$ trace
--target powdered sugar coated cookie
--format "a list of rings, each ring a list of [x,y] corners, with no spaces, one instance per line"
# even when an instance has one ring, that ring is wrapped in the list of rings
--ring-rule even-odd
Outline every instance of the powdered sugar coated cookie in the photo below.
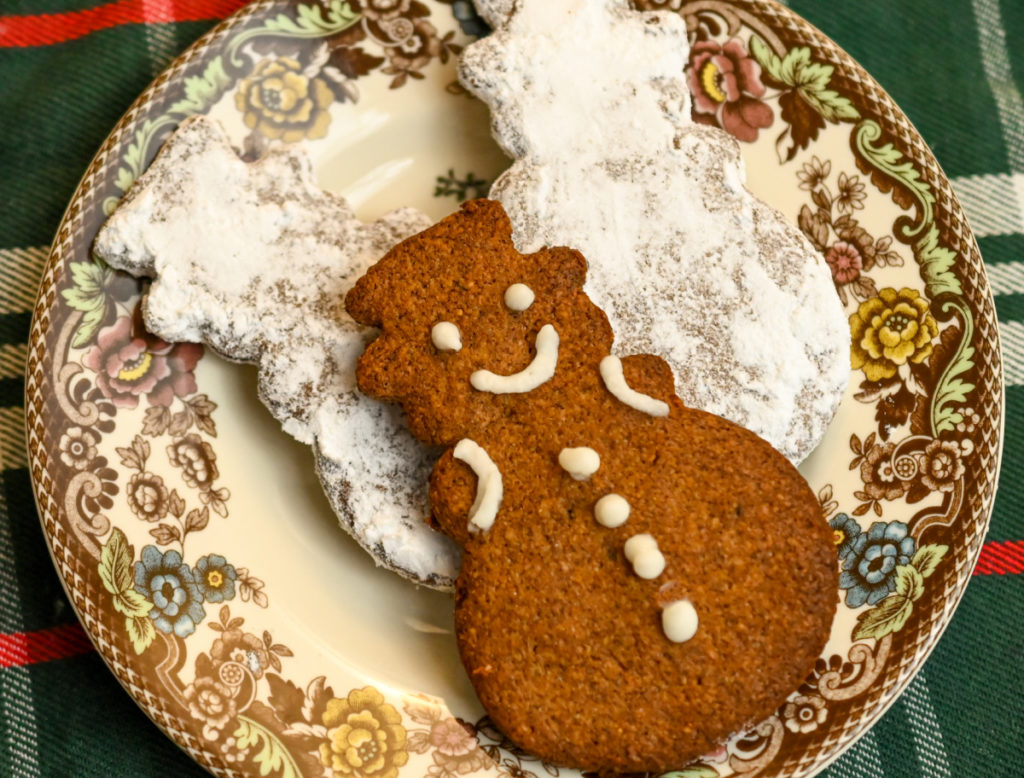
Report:
[[[581,250],[591,261],[586,291],[606,311],[617,334],[615,353],[655,352],[670,362],[684,403],[720,414],[762,435],[794,462],[800,462],[820,440],[840,401],[849,377],[849,338],[845,315],[825,264],[795,226],[746,190],[738,144],[722,131],[692,123],[684,72],[688,51],[684,21],[674,13],[636,13],[622,0],[587,2],[580,0],[482,0],[479,5],[486,18],[500,25],[494,34],[466,48],[459,68],[463,83],[491,106],[495,138],[516,161],[494,184],[490,196],[501,201],[512,219],[516,247],[524,253],[562,244]]]
[[[432,462],[426,449],[411,436],[395,411],[360,394],[355,387],[355,362],[374,333],[354,322],[344,310],[343,296],[365,269],[394,244],[430,225],[429,218],[411,209],[397,210],[372,223],[359,222],[344,199],[318,188],[307,156],[295,149],[273,149],[255,163],[241,161],[216,123],[198,116],[183,123],[98,234],[94,252],[114,267],[154,279],[142,304],[147,327],[167,341],[203,341],[229,359],[259,364],[259,397],[291,436],[313,447],[318,475],[342,525],[382,564],[418,582],[448,589],[458,569],[459,552],[453,543],[424,524],[428,509],[424,483]]]

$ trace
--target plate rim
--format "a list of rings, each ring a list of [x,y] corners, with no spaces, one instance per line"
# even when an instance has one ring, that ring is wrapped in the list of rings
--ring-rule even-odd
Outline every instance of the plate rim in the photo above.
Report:
[[[132,685],[130,658],[118,657],[113,642],[103,640],[103,632],[112,633],[75,596],[81,593],[71,587],[72,576],[79,573],[58,553],[56,532],[60,513],[50,475],[43,443],[46,439],[46,413],[34,403],[45,383],[46,339],[62,266],[73,254],[74,234],[73,223],[89,210],[90,186],[104,168],[107,159],[126,143],[128,127],[167,89],[179,82],[190,63],[202,59],[209,47],[233,29],[278,8],[294,6],[289,0],[256,0],[225,19],[189,46],[138,96],[114,126],[87,167],[66,210],[45,263],[32,318],[26,366],[25,399],[26,421],[25,436],[33,494],[49,553],[74,610],[101,657],[138,706],[170,738],[206,769],[216,772],[219,768],[208,762],[201,740],[193,736],[189,743],[185,728],[177,729],[160,709],[144,705],[145,690]],[[868,714],[855,714],[856,726],[843,730],[843,737],[827,755],[797,768],[820,771],[837,759],[884,715],[927,661],[963,599],[982,548],[994,505],[1005,440],[1006,398],[1002,353],[992,296],[978,245],[966,216],[946,176],[919,133],[888,93],[843,49],[793,11],[768,0],[726,0],[729,4],[783,17],[801,33],[817,41],[816,51],[826,51],[830,62],[840,63],[857,75],[866,88],[872,88],[880,105],[890,108],[889,121],[921,143],[920,148],[904,143],[904,152],[918,150],[922,156],[906,154],[917,166],[937,176],[929,184],[943,188],[945,222],[964,226],[969,250],[966,257],[970,267],[978,269],[976,292],[981,304],[972,309],[994,328],[988,340],[995,346],[992,355],[998,404],[993,465],[978,469],[985,479],[974,478],[980,500],[972,526],[978,530],[976,539],[966,544],[966,555],[956,567],[955,581],[942,601],[942,619],[929,631],[925,649],[914,653],[910,663],[901,663],[892,683]]]

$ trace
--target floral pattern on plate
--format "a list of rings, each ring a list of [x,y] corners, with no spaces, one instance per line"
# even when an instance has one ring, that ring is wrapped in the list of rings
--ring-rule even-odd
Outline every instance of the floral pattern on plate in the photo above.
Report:
[[[30,340],[27,417],[32,475],[45,533],[62,579],[83,622],[113,671],[148,714],[201,764],[217,775],[374,777],[563,774],[513,747],[473,705],[393,682],[385,665],[375,677],[356,667],[344,638],[325,655],[315,633],[295,629],[293,611],[312,595],[287,588],[278,571],[252,560],[255,527],[281,544],[276,516],[239,509],[253,488],[232,463],[247,434],[232,414],[239,401],[212,377],[219,370],[197,345],[165,343],[144,332],[139,311],[140,285],[90,259],[91,237],[176,124],[191,113],[213,113],[231,127],[236,144],[251,159],[271,144],[302,143],[326,161],[335,148],[359,142],[345,134],[397,92],[427,117],[403,116],[401,143],[415,144],[428,124],[461,116],[467,97],[453,82],[452,61],[472,34],[485,31],[466,2],[262,0],[229,19],[178,59],[129,110],[91,166],[65,218],[45,273]],[[916,133],[878,86],[832,43],[785,8],[760,0],[643,0],[638,6],[673,10],[686,18],[692,44],[688,73],[695,121],[722,127],[741,143],[755,191],[790,217],[824,256],[849,316],[854,382],[825,441],[803,467],[834,533],[840,565],[840,609],[828,647],[807,681],[770,717],[674,776],[696,778],[736,774],[811,775],[830,761],[881,715],[928,655],[963,592],[987,525],[999,457],[1002,393],[994,311],[976,246],[948,183]],[[426,157],[413,199],[439,209],[483,192],[496,170],[483,159],[459,157],[458,145],[437,135],[438,147],[370,148],[368,155]]]

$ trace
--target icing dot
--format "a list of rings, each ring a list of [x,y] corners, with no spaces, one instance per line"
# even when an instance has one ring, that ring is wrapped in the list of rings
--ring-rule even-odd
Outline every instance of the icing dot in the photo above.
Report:
[[[471,439],[461,439],[453,450],[453,457],[464,462],[473,470],[477,477],[477,488],[474,502],[469,511],[469,530],[488,530],[492,526],[503,498],[503,482],[501,472],[485,450]]]
[[[635,535],[629,538],[624,545],[624,553],[628,561],[632,564],[635,574],[642,578],[649,580],[655,578],[665,570],[665,559],[658,548],[656,540],[649,534],[644,533]]]
[[[573,479],[582,481],[589,478],[600,468],[600,457],[596,451],[588,447],[579,447],[575,448],[563,448],[558,457],[559,465],[570,474]]]
[[[645,533],[631,536],[624,544],[624,554],[629,562],[633,562],[637,554],[642,550],[648,548],[657,548],[657,544],[652,535]]]
[[[662,625],[663,631],[668,639],[674,642],[680,643],[688,641],[695,635],[699,625],[698,615],[690,600],[682,599],[671,603],[662,610]]]
[[[604,527],[613,528],[620,526],[627,520],[630,513],[631,507],[627,500],[618,494],[610,493],[602,497],[595,503],[594,512],[596,521]]]
[[[632,562],[634,571],[637,576],[647,580],[651,580],[658,577],[664,571],[666,564],[664,557],[656,547],[642,550]]]
[[[523,311],[529,308],[535,300],[535,293],[526,285],[519,282],[508,287],[504,294],[504,300],[505,304],[510,310],[517,311]]]
[[[438,350],[458,352],[462,347],[461,336],[458,328],[455,324],[446,321],[442,321],[435,324],[431,330],[431,339],[433,344]]]
[[[499,375],[487,370],[477,370],[470,375],[470,383],[474,389],[498,394],[521,393],[532,391],[554,376],[557,367],[558,351],[560,340],[557,332],[551,324],[545,324],[538,333],[536,339],[536,354],[530,365],[517,373],[506,376]]]

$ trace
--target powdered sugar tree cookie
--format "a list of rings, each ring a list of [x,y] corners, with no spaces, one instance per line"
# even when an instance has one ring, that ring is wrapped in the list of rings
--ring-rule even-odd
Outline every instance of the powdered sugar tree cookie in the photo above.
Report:
[[[849,376],[849,339],[846,318],[824,262],[797,229],[746,189],[738,144],[723,131],[692,123],[684,71],[689,51],[683,19],[669,12],[632,12],[624,0],[518,0],[478,0],[482,14],[498,28],[494,34],[466,48],[459,67],[462,83],[491,106],[494,137],[516,161],[494,184],[490,196],[502,202],[512,219],[516,248],[530,253],[544,246],[570,246],[584,252],[590,263],[586,290],[612,321],[618,354],[649,352],[665,357],[675,375],[680,396],[687,404],[720,414],[760,434],[796,463],[818,443],[838,406]]]
[[[431,465],[425,448],[411,437],[397,412],[358,393],[355,383],[356,360],[373,334],[346,315],[342,297],[370,264],[397,242],[430,225],[429,218],[411,209],[397,210],[370,224],[358,221],[345,200],[317,187],[307,155],[295,149],[272,149],[255,163],[240,160],[216,122],[195,116],[182,124],[101,230],[94,246],[95,253],[114,267],[154,279],[142,303],[146,327],[167,341],[203,341],[227,358],[259,365],[259,397],[288,433],[313,447],[318,475],[342,525],[382,564],[420,583],[448,589],[457,571],[460,557],[453,543],[426,525],[427,497],[424,482]]]

